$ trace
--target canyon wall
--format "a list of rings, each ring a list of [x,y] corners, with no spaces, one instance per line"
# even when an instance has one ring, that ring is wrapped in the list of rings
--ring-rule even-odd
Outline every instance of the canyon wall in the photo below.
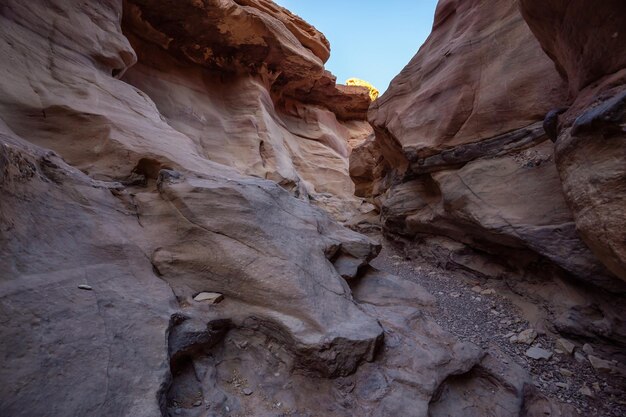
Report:
[[[527,372],[443,331],[428,315],[435,301],[417,284],[375,270],[368,262],[379,253],[380,244],[333,221],[364,206],[352,193],[347,157],[352,143],[374,142],[364,116],[369,103],[367,88],[339,86],[323,66],[330,48],[323,35],[295,15],[267,0],[182,0],[32,1],[4,0],[0,6],[0,195],[0,414],[8,416],[122,416],[323,415],[327,416],[388,415],[442,416],[471,408],[479,416],[506,409],[506,416],[574,415],[570,408],[549,401],[537,392]]]
[[[622,2],[607,2],[591,12],[589,2],[491,0],[485,1],[441,0],[438,5],[431,35],[411,61],[393,81],[385,94],[370,106],[369,117],[377,136],[354,150],[352,171],[359,194],[378,204],[385,233],[407,244],[408,253],[487,278],[504,279],[514,292],[546,303],[548,328],[583,340],[608,341],[606,348],[619,356],[626,345],[624,314],[625,201],[624,70],[626,14]],[[360,155],[369,155],[369,165]]]
[[[556,143],[556,161],[567,202],[572,211],[580,236],[593,252],[613,274],[626,281],[626,69],[626,42],[624,30],[626,23],[626,3],[618,1],[601,2],[589,13],[589,5],[583,1],[562,2],[554,1],[546,5],[531,1],[521,1],[521,8],[525,18],[547,55],[551,57],[558,71],[567,82],[572,100],[554,122],[554,139]]]

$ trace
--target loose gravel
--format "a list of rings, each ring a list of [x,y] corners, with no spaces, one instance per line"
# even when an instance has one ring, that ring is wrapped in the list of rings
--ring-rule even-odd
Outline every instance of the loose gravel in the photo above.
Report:
[[[488,284],[477,286],[478,280],[473,281],[463,274],[444,270],[439,267],[405,259],[391,243],[383,241],[383,248],[379,256],[371,262],[372,266],[422,285],[438,300],[433,317],[438,324],[462,340],[471,342],[487,350],[496,346],[508,356],[499,358],[505,362],[512,360],[527,370],[531,375],[536,386],[544,395],[575,406],[582,416],[605,417],[626,417],[626,380],[619,375],[598,373],[584,356],[581,363],[566,353],[555,353],[555,337],[540,333],[531,345],[512,342],[510,338],[531,327],[521,313],[508,299],[489,288]],[[527,357],[525,353],[532,345],[553,353],[549,360],[537,360]]]

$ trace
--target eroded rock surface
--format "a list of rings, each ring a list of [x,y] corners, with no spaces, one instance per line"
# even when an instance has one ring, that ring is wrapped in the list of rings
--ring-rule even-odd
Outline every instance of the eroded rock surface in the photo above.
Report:
[[[482,379],[494,377],[480,349],[445,332],[428,315],[433,299],[421,287],[368,266],[381,247],[370,238],[344,228],[307,199],[322,203],[336,216],[349,210],[331,202],[354,203],[346,166],[349,148],[372,133],[362,119],[364,89],[338,87],[322,67],[329,54],[325,37],[300,19],[269,1],[75,1],[23,2],[7,0],[0,9],[0,67],[0,277],[0,361],[0,414],[14,416],[54,415],[187,416],[247,414],[258,415],[429,415],[433,403],[442,404],[441,390],[455,376],[465,375],[471,385],[478,368]],[[527,405],[522,388],[529,377],[516,376],[524,382],[509,390],[505,376],[496,394],[480,406],[489,413],[505,406],[520,414]],[[206,302],[198,293],[223,296],[219,303]]]
[[[353,212],[359,208],[359,200],[354,198],[354,186],[348,176],[348,159],[352,124],[359,123],[371,131],[365,120],[370,100],[366,88],[336,85],[334,76],[323,69],[323,63],[328,57],[328,43],[320,32],[271,2],[216,2],[199,5],[191,1],[172,8],[167,1],[127,1],[122,25],[138,56],[138,63],[125,73],[123,79],[149,95],[168,124],[191,139],[198,154],[205,158],[236,169],[239,173],[275,181],[298,197],[317,201],[340,220],[347,221],[346,209],[351,203]],[[193,23],[188,17],[191,12],[195,17]]]

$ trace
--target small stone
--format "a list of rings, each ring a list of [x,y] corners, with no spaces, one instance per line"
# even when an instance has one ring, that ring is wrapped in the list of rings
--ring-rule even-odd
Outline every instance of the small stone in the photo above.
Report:
[[[509,340],[510,343],[516,343],[518,342],[518,338],[517,335],[514,335],[510,337]]]
[[[440,291],[436,294],[440,295],[444,295],[444,293]]]
[[[563,389],[567,389],[569,388],[569,384],[561,382],[557,382],[556,384],[555,382],[555,386],[556,386]]]
[[[517,337],[517,343],[532,344],[537,337],[537,333],[534,329],[530,328],[519,333]]]
[[[559,371],[561,374],[562,375],[566,377],[572,377],[574,375],[572,371],[569,370],[564,368],[560,368]]]
[[[608,361],[604,360],[593,355],[588,355],[588,358],[591,363],[591,364],[596,371],[605,372],[610,372],[614,370],[614,367],[612,363]]]
[[[449,296],[453,298],[458,298],[462,295],[458,292],[452,292],[448,294],[450,295]]]
[[[583,352],[584,352],[588,355],[592,355],[594,354],[594,350],[592,346],[587,343],[585,343],[582,348]]]
[[[244,388],[242,392],[243,392],[244,395],[248,396],[252,394],[253,392],[253,390],[249,388]]]
[[[480,293],[484,290],[479,286],[475,286],[471,288],[472,291],[478,293]]]
[[[209,304],[216,304],[220,302],[225,298],[222,294],[214,292],[201,292],[194,297],[194,301],[199,302],[206,302]]]
[[[530,347],[525,353],[525,355],[533,359],[537,360],[546,359],[544,360],[550,359],[551,355],[552,357],[552,352],[546,350],[541,348],[535,347]]]
[[[592,388],[595,390],[593,391],[600,392],[601,390],[601,388],[598,382],[594,382],[593,384],[592,382]]]
[[[579,391],[580,394],[587,397],[594,397],[594,395],[592,391],[586,386],[583,386]]]
[[[248,341],[245,340],[240,342],[235,342],[235,344],[238,348],[242,349],[246,349],[248,345]]]
[[[574,353],[574,357],[577,362],[582,363],[586,362],[586,358],[584,354],[578,351],[575,351]]]
[[[516,335],[512,332],[507,333],[504,337],[504,338],[509,339],[513,337],[514,336]]]
[[[495,290],[491,289],[487,289],[482,291],[479,293],[482,295],[491,295],[495,294]]]
[[[555,345],[556,348],[571,355],[574,351],[575,347],[574,343],[568,340],[563,338],[560,338],[556,340]]]
[[[198,406],[202,405],[202,402],[203,401],[199,400],[193,403],[194,408],[195,407],[200,407]]]
[[[79,289],[91,291],[92,289],[93,288],[89,285],[85,284],[82,284],[78,285],[78,287]]]

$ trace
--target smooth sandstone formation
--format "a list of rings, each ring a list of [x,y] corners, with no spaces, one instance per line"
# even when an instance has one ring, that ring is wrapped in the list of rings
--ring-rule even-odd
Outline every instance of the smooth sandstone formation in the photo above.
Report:
[[[432,33],[418,53],[393,81],[385,94],[374,103],[370,111],[370,120],[375,128],[384,133],[379,139],[388,149],[401,153],[408,166],[392,165],[403,174],[407,169],[415,173],[426,172],[466,162],[486,154],[497,156],[500,151],[523,147],[540,140],[541,130],[533,127],[545,117],[546,112],[560,103],[562,81],[520,15],[517,2],[510,0],[484,2],[474,1],[444,0],[438,4]]]
[[[348,149],[371,134],[362,118],[364,89],[336,87],[322,67],[329,49],[323,36],[294,15],[268,1],[51,1],[44,3],[6,0],[0,10],[0,65],[0,305],[3,321],[0,333],[0,414],[14,416],[53,415],[186,416],[247,414],[278,415],[439,415],[471,405],[486,415],[506,406],[511,416],[528,415],[528,407],[548,407],[557,416],[561,408],[534,393],[529,375],[519,369],[503,375],[499,362],[441,330],[427,314],[434,300],[421,287],[367,266],[381,247],[369,238],[344,228],[307,200],[340,202],[351,190],[347,173]],[[222,293],[224,300],[217,304],[193,301],[200,292]],[[486,383],[490,386],[489,400],[484,402]],[[310,87],[310,95],[295,93]]]

